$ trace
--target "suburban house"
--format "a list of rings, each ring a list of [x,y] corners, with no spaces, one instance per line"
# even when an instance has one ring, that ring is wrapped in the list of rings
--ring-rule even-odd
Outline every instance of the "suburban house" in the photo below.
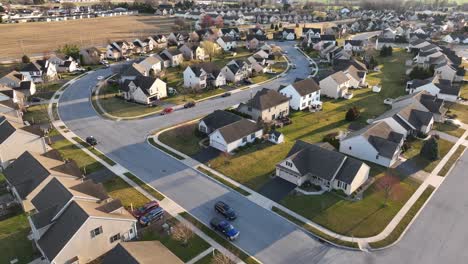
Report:
[[[78,64],[71,56],[55,55],[56,54],[52,55],[48,58],[48,62],[54,64],[57,70],[57,72],[73,72],[77,70],[78,70]]]
[[[392,109],[399,108],[409,105],[416,102],[422,104],[427,110],[433,114],[434,120],[436,122],[445,122],[445,115],[448,110],[445,106],[445,101],[430,94],[427,91],[423,90],[422,91],[403,96],[397,98],[392,101]]]
[[[17,71],[11,71],[11,72],[0,78],[0,84],[2,84],[11,88],[20,87],[21,82],[26,81],[28,80],[25,75]]]
[[[255,50],[259,47],[263,45],[267,39],[267,37],[263,35],[247,35],[246,38],[245,47],[250,50]]]
[[[319,85],[312,79],[303,79],[295,82],[285,87],[280,89],[279,92],[290,99],[289,104],[292,109],[297,110],[303,110],[308,108],[317,109],[321,109],[320,93],[321,93]]]
[[[366,84],[365,80],[367,75],[366,71],[362,71],[358,70],[355,66],[352,65],[347,68],[347,69],[343,71],[348,78],[349,80],[349,87],[354,88],[358,88],[362,87]]]
[[[204,61],[209,56],[205,53],[205,49],[202,47],[198,45],[193,45],[185,44],[179,48],[180,52],[182,53],[185,60],[197,60]]]
[[[97,203],[94,201],[74,200],[69,203],[44,232],[39,239],[35,240],[37,247],[45,259],[51,263],[87,263],[109,251],[118,244],[121,240],[125,241],[130,240],[136,237],[137,231],[136,225],[137,221],[129,212],[125,210],[119,200]]]
[[[162,52],[160,53],[166,56],[170,59],[170,66],[173,67],[180,65],[183,61],[183,55],[178,49],[174,48],[169,48],[171,49],[166,49]]]
[[[51,63],[47,60],[37,60],[37,61],[29,63],[20,70],[20,73],[24,75],[26,79],[35,83],[43,82],[43,78],[47,78],[48,80],[52,80],[56,78],[57,76],[57,69],[55,65]]]
[[[349,51],[356,52],[360,52],[364,51],[364,42],[361,40],[345,40],[344,49],[344,50]]]
[[[139,67],[144,69],[144,72],[148,73],[148,77],[149,76],[153,75],[151,73],[155,74],[159,73],[162,69],[162,64],[160,60],[160,59],[155,56],[149,56],[142,61],[137,64],[142,67]]]
[[[282,35],[280,35],[282,39],[287,40],[295,40],[296,38],[295,29],[283,28],[282,32],[280,34]]]
[[[226,125],[217,129],[210,134],[209,133],[209,138],[210,146],[223,152],[230,153],[242,146],[244,146],[249,143],[252,143],[259,139],[263,136],[263,127],[255,122],[248,119],[243,118],[239,120]]]
[[[80,59],[80,63],[83,65],[94,65],[98,64],[105,58],[105,54],[95,47],[90,47],[92,48],[85,48],[81,49],[79,53]]]
[[[286,96],[274,90],[264,88],[257,92],[254,97],[245,103],[241,103],[236,110],[250,116],[254,120],[262,121],[267,122],[273,121],[278,118],[285,117],[289,115],[289,97]]]
[[[32,126],[26,126],[21,123],[19,123],[8,120],[7,116],[0,114],[0,167],[5,168],[13,161],[19,157],[24,151],[30,151],[35,153],[42,154],[48,151],[47,145],[43,137],[43,133],[38,127]]]
[[[219,34],[220,36],[225,37],[227,36],[232,38],[236,40],[239,39],[240,39],[240,32],[238,28],[221,28]]]
[[[236,60],[232,60],[224,66],[221,70],[227,81],[234,83],[236,83],[240,82],[244,80],[250,76],[252,72],[252,70],[249,64],[245,61]]]
[[[237,47],[237,43],[235,39],[231,37],[219,37],[216,41],[217,44],[225,51],[229,51],[236,48]]]
[[[126,100],[130,100],[139,103],[148,105],[157,100],[167,97],[167,90],[166,83],[158,78],[149,77],[143,76],[138,76],[132,80],[125,80],[122,86],[123,95]]]
[[[462,67],[458,67],[449,63],[445,62],[434,67],[434,76],[438,75],[441,79],[447,80],[451,82],[462,82],[464,78],[465,73],[465,69]]]
[[[440,78],[436,75],[437,76],[423,80],[415,79],[407,82],[406,87],[406,92],[410,93],[410,94],[424,90],[428,92],[432,95],[445,100],[445,101],[456,102],[460,94],[460,86],[451,85],[453,84],[449,80],[445,80]]]
[[[206,134],[210,134],[216,130],[227,125],[238,121],[242,119],[240,116],[230,112],[222,110],[215,110],[214,112],[206,116],[199,121],[198,126],[198,130],[203,133]]]
[[[336,99],[345,97],[346,94],[348,94],[348,91],[350,80],[347,75],[343,72],[342,71],[338,71],[330,75],[319,81],[320,88],[321,90],[321,94],[326,96],[332,98]]]
[[[302,30],[302,38],[305,38],[313,42],[316,42],[312,40],[314,39],[317,40],[320,40],[321,33],[322,33],[320,28],[311,28],[303,27]]]
[[[329,143],[313,144],[298,140],[292,148],[285,159],[276,165],[276,176],[299,186],[308,181],[313,184],[318,185],[323,189],[327,191],[334,190],[342,190],[346,195],[350,195],[366,182],[368,178],[370,167],[363,162],[345,155],[336,151]]]
[[[132,242],[123,242],[119,243],[108,253],[104,257],[102,261],[103,264],[127,263],[144,264],[158,263],[173,264],[181,264],[185,263],[175,255],[159,241],[134,241]]]
[[[349,134],[344,138],[340,140],[340,145],[339,150],[340,152],[357,158],[362,160],[366,160],[386,167],[392,167],[398,159],[401,152],[401,148],[405,139],[405,135],[394,131],[386,122],[376,122]]]
[[[208,87],[218,87],[226,85],[226,79],[220,68],[214,63],[210,62],[205,62],[207,63],[202,63],[194,65],[189,66],[185,69],[183,74],[184,78],[184,87],[195,89],[202,89]]]
[[[31,201],[44,186],[54,177],[61,177],[73,179],[81,177],[81,172],[74,162],[65,163],[61,161],[30,152],[26,151],[17,158],[17,159],[10,163],[3,172],[10,190],[18,201],[20,202],[25,212],[28,212],[34,208]]]
[[[131,53],[133,49],[134,48],[132,43],[129,43],[125,41],[116,41],[118,42],[113,42],[107,45],[106,50],[106,58],[111,59],[117,60],[131,54]]]
[[[120,76],[120,82],[124,82],[127,80],[133,80],[138,76],[143,76],[148,77],[150,73],[151,68],[146,68],[147,64],[142,64],[132,63]]]

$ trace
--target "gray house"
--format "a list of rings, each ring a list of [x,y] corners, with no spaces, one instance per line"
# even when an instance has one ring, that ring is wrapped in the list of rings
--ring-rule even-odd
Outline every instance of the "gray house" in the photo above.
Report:
[[[261,91],[257,92],[255,96],[246,103],[241,103],[238,108],[238,111],[248,115],[254,120],[262,120],[266,122],[272,121],[278,118],[288,116],[289,112],[289,98],[285,96],[274,90],[263,88]]]

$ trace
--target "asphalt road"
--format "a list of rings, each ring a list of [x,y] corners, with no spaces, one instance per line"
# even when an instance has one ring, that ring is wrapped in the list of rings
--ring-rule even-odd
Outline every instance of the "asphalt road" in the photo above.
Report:
[[[199,103],[196,107],[188,110],[180,110],[165,116],[153,116],[138,120],[117,122],[101,118],[94,110],[89,101],[90,90],[97,82],[97,76],[110,74],[110,69],[103,69],[79,79],[66,90],[60,99],[59,112],[61,118],[71,130],[81,137],[93,135],[99,140],[98,149],[123,166],[159,190],[205,223],[209,223],[210,218],[214,216],[213,204],[218,200],[223,200],[231,204],[239,213],[239,218],[233,223],[241,232],[240,238],[233,242],[265,263],[392,263],[460,263],[467,254],[462,247],[468,244],[466,226],[468,216],[465,209],[468,205],[468,197],[466,193],[468,178],[462,176],[468,168],[468,158],[466,154],[458,167],[448,178],[401,242],[388,250],[368,253],[343,250],[322,244],[287,221],[273,213],[258,206],[243,196],[215,182],[147,144],[146,137],[151,131],[170,126],[208,114],[217,109],[222,109],[246,100],[262,86],[234,94],[227,98],[216,98]],[[279,43],[287,50],[290,58],[298,67],[290,71],[286,76],[268,84],[266,88],[276,88],[281,84],[288,84],[298,77],[305,78],[309,73],[307,60],[287,42]]]

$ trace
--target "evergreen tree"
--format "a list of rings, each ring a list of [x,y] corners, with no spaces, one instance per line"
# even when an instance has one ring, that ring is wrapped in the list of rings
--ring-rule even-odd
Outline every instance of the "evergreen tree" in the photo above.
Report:
[[[430,139],[425,141],[421,149],[420,154],[423,157],[431,161],[434,161],[439,159],[440,158],[439,151],[439,145],[437,140],[435,137],[431,137]]]
[[[22,63],[29,63],[30,62],[30,58],[26,55],[23,55],[21,61],[22,59]]]

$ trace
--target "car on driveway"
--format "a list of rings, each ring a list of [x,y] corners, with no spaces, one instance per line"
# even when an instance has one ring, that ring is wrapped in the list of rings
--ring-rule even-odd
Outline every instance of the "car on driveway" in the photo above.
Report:
[[[147,213],[143,216],[139,218],[139,223],[144,226],[146,226],[150,224],[151,222],[159,220],[163,218],[164,214],[164,209],[161,207],[156,207],[158,208],[154,208]]]
[[[210,222],[211,227],[217,231],[221,233],[228,239],[232,241],[234,240],[239,236],[240,232],[231,225],[228,221],[218,217],[214,217]]]
[[[219,213],[229,220],[233,220],[237,218],[237,214],[235,212],[229,205],[222,201],[217,201],[214,207],[215,211]]]
[[[231,96],[231,92],[226,92],[222,94],[221,97],[227,97]]]
[[[165,108],[161,113],[161,115],[164,115],[172,113],[174,110],[173,108],[169,107]]]
[[[187,102],[185,105],[184,103],[184,108],[190,108],[195,107],[196,103],[192,101],[193,102]]]
[[[93,136],[89,136],[86,138],[86,142],[91,146],[93,146],[97,145],[97,141]]]
[[[156,201],[151,201],[136,209],[131,212],[134,217],[138,219],[145,215],[146,214],[153,209],[159,207],[159,203]]]
[[[445,123],[448,124],[458,127],[461,127],[462,124],[461,121],[460,121],[456,119],[447,119],[446,118]]]

